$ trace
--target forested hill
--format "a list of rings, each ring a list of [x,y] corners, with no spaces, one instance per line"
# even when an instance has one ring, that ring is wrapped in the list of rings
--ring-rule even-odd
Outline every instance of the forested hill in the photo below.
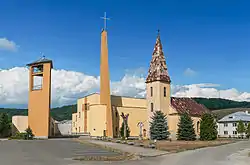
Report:
[[[75,113],[76,111],[76,105],[67,105],[69,106],[64,106],[51,109],[50,113],[53,118],[58,121],[67,120],[71,120],[72,112]],[[8,114],[11,119],[13,117],[11,116],[18,115],[27,115],[28,113],[27,109],[19,109],[7,108],[9,109],[5,108],[0,108],[0,113],[3,112],[9,113]]]
[[[213,110],[221,109],[236,108],[250,108],[250,102],[239,102],[230,100],[215,98],[193,98],[195,101],[207,107],[208,109]],[[76,111],[76,105],[67,105],[69,106],[64,106],[51,109],[51,115],[54,119],[58,121],[67,120],[71,120],[72,112],[75,113]],[[7,112],[10,118],[15,115],[27,115],[27,109],[22,109],[4,108],[0,108],[0,113],[3,112]]]
[[[218,98],[193,98],[194,100],[200,104],[202,104],[206,107],[211,110],[225,109],[232,108],[250,108],[250,102],[246,102],[246,101],[241,102],[230,100]]]

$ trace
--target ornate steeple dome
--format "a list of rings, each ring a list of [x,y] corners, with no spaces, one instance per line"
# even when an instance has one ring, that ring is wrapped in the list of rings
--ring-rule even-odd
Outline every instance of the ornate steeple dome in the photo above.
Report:
[[[156,38],[156,43],[154,49],[150,66],[148,73],[147,80],[146,78],[146,83],[152,82],[155,81],[160,81],[169,83],[171,82],[170,78],[168,74],[168,72],[164,55],[162,48],[162,46],[159,33],[158,32],[157,40]]]

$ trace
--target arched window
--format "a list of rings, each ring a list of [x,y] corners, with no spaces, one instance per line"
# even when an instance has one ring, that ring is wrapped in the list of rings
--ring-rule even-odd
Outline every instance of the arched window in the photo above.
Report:
[[[154,106],[152,102],[151,104],[151,112],[153,112],[154,108]]]
[[[164,87],[164,97],[166,97],[166,87]]]
[[[200,133],[200,121],[198,121],[197,124],[197,133]]]
[[[152,98],[153,94],[153,87],[150,87],[150,92],[152,94],[150,94]]]

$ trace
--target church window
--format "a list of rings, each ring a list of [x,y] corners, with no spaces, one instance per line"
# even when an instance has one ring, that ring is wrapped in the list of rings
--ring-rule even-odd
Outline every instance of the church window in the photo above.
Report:
[[[197,124],[197,131],[199,134],[200,130],[200,121],[198,121]]]
[[[80,117],[80,111],[79,113],[79,119]]]
[[[166,87],[164,87],[164,97],[166,97]]]
[[[150,87],[151,98],[153,95],[153,87]]]
[[[151,112],[153,112],[154,106],[152,102],[151,105]]]
[[[79,128],[79,133],[80,131],[80,126]]]

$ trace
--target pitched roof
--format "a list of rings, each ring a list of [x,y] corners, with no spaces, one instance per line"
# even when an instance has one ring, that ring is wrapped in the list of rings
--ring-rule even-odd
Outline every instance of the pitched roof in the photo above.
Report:
[[[241,120],[242,121],[246,121],[250,122],[250,113],[249,115],[248,111],[244,112],[236,112],[228,115],[219,120],[218,122],[237,122]]]
[[[53,65],[52,60],[45,58],[45,56],[43,56],[43,57],[31,63],[27,64],[27,66],[35,65],[38,64],[47,63],[51,63],[53,69]]]
[[[153,53],[151,63],[150,61],[150,65],[147,78],[146,79],[146,83],[156,81],[161,81],[169,83],[171,82],[170,78],[168,74],[167,65],[166,67],[166,62],[162,48],[161,40],[160,39],[160,35],[158,34],[156,41],[156,42]]]
[[[183,98],[171,97],[171,104],[176,110],[179,114],[182,114],[186,112],[192,116],[200,116],[204,113],[209,113],[210,111],[210,110],[206,108],[206,107],[202,105],[197,103],[197,102],[190,98]]]

